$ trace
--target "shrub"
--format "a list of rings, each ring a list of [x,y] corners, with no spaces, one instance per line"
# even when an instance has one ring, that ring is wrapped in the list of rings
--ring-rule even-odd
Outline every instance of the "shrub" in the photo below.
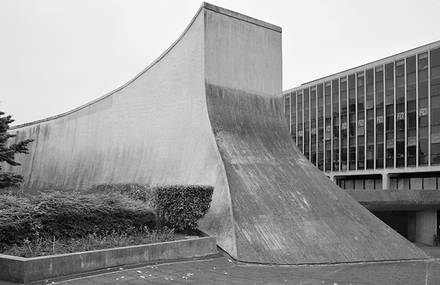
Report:
[[[15,256],[28,257],[51,255],[86,251],[93,250],[134,245],[148,244],[158,242],[173,241],[175,238],[173,230],[165,228],[158,230],[150,230],[146,228],[135,231],[131,234],[114,232],[106,235],[91,234],[85,237],[65,239],[45,238],[40,237],[31,241],[27,240],[21,245],[14,244],[14,245],[5,247],[2,253]]]
[[[204,216],[210,207],[213,191],[213,186],[188,185],[190,186],[173,185],[175,186],[166,186],[154,187],[156,208],[160,221],[166,225],[179,231],[196,230],[198,225],[198,220]]]
[[[34,236],[37,222],[32,219],[32,214],[33,206],[27,198],[23,198],[12,195],[0,195],[0,247],[4,244],[12,244],[18,241],[22,241],[31,235]]]
[[[15,243],[21,244],[26,239],[32,240],[40,237],[49,238],[69,238],[84,237],[91,234],[104,235],[113,232],[120,232],[129,233],[143,227],[154,228],[156,224],[155,213],[143,203],[120,194],[114,193],[109,195],[95,194],[64,193],[56,192],[54,193],[44,193],[33,197],[21,198],[6,195],[0,196],[0,201],[2,209],[0,217],[0,244],[7,245]]]
[[[193,185],[174,185],[151,187],[147,185],[137,184],[102,184],[93,186],[86,193],[120,193],[129,197],[143,201],[150,207],[156,210],[158,217],[158,223],[174,229],[177,231],[189,231],[197,229],[197,221],[205,215],[210,206],[213,190],[213,186]]]
[[[102,184],[94,185],[83,193],[97,193],[101,194],[118,193],[129,197],[133,199],[142,201],[147,203],[148,207],[155,208],[154,200],[155,193],[153,188],[148,185],[132,183],[118,183],[116,184]]]

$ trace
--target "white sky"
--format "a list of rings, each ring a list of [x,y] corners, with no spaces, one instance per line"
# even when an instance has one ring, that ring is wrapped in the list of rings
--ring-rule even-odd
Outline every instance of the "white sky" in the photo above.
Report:
[[[17,123],[23,123],[62,113],[95,99],[127,82],[156,58],[181,34],[201,5],[201,1],[191,0],[155,0],[0,0],[0,110],[13,115]],[[305,82],[432,42],[440,39],[440,0],[335,0],[331,1],[305,0],[274,0],[268,1],[234,0],[213,0],[209,2],[283,27],[283,72],[284,90]]]

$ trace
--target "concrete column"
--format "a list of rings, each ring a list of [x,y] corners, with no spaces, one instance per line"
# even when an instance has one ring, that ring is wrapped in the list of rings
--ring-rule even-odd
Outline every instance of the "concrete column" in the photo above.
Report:
[[[436,234],[437,222],[437,210],[425,210],[416,212],[416,228],[415,232],[416,242],[428,245],[434,245],[434,235]]]
[[[408,234],[407,239],[412,242],[415,242],[416,240],[416,212],[410,211],[408,213]]]
[[[390,189],[390,177],[388,173],[383,173],[382,176],[382,188],[385,189]]]

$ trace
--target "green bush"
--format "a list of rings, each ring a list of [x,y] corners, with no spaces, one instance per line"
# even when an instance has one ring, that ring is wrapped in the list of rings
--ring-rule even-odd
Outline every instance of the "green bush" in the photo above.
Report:
[[[92,234],[104,235],[113,232],[120,232],[129,233],[144,227],[155,228],[156,220],[154,212],[144,203],[116,193],[106,194],[87,194],[54,192],[56,193],[44,193],[31,197],[20,198],[8,195],[0,195],[0,245],[22,244],[26,239],[31,240],[42,237],[67,238],[83,237]]]
[[[148,185],[136,184],[101,184],[93,186],[85,193],[119,193],[138,200],[145,202],[147,206],[155,209],[158,216],[158,223],[165,226],[175,229],[177,231],[189,231],[197,229],[197,221],[205,215],[210,206],[213,190],[213,186],[193,185],[170,185],[154,187],[149,187]]]

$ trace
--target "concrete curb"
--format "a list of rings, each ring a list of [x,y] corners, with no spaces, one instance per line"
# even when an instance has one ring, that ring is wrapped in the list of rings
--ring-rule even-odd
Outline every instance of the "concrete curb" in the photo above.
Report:
[[[21,283],[25,283],[63,276],[83,273],[113,267],[127,265],[143,264],[168,260],[174,260],[200,257],[217,254],[216,239],[213,237],[203,237],[191,239],[149,244],[97,250],[84,252],[47,256],[27,258],[5,255],[0,255],[0,280]]]

